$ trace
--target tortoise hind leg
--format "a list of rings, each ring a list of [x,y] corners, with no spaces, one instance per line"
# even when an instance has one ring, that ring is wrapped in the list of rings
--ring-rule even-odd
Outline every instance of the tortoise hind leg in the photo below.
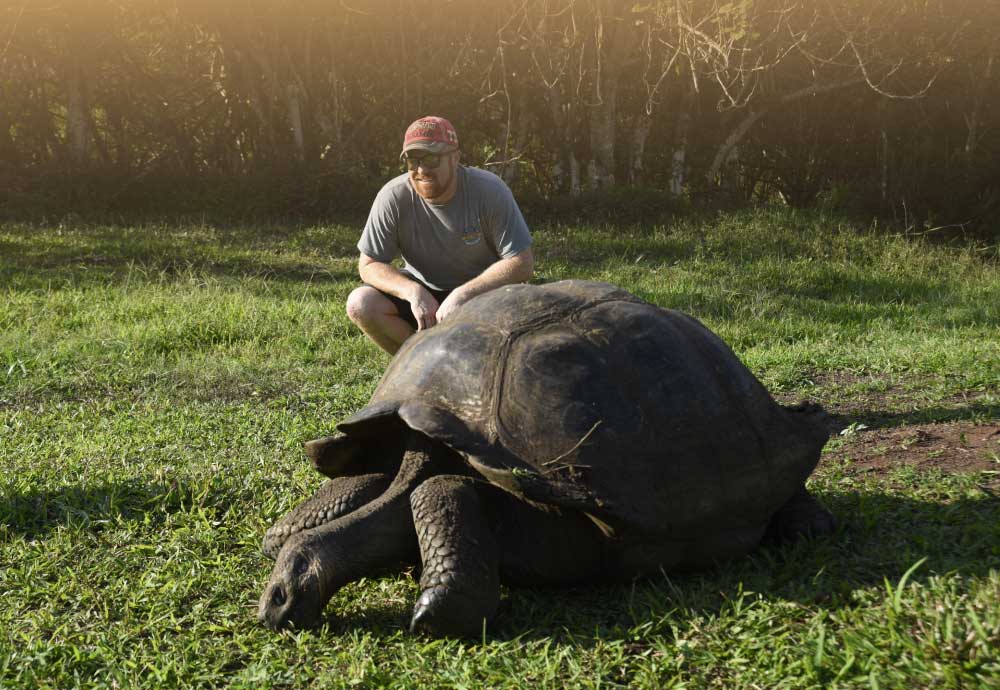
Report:
[[[392,477],[386,474],[370,474],[366,475],[344,476],[328,480],[322,484],[313,496],[301,503],[274,524],[265,534],[262,545],[263,554],[274,560],[284,543],[293,535],[299,532],[314,528],[337,519],[355,510],[379,497],[390,485]]]
[[[763,543],[788,543],[804,537],[817,537],[831,535],[836,530],[836,521],[832,513],[828,510],[803,486],[792,498],[773,515],[764,536]]]

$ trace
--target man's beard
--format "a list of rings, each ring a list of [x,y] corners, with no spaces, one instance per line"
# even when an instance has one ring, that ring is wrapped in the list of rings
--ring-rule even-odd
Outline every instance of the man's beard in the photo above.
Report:
[[[447,177],[442,179],[440,175],[436,173],[429,175],[418,175],[414,182],[422,196],[429,201],[431,201],[445,194],[449,188],[455,173],[449,169],[446,171]]]

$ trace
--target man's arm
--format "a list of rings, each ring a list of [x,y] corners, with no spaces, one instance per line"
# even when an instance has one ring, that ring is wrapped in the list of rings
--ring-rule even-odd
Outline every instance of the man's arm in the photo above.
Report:
[[[378,261],[362,252],[359,257],[358,268],[359,274],[363,282],[379,290],[409,302],[420,331],[437,323],[436,314],[439,308],[438,302],[424,286],[410,279],[391,264]]]
[[[436,316],[438,321],[445,319],[449,314],[462,304],[475,296],[505,285],[523,282],[527,282],[533,275],[534,263],[532,249],[529,247],[511,257],[501,259],[492,264],[476,277],[455,289],[438,307]]]

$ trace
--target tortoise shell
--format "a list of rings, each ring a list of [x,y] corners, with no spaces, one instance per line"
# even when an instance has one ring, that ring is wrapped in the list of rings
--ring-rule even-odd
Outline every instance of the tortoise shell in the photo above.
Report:
[[[785,408],[778,403],[721,339],[689,315],[650,304],[610,284],[573,280],[541,285],[514,285],[497,289],[470,300],[443,322],[408,339],[392,361],[367,406],[336,426],[342,435],[307,448],[317,468],[329,476],[361,470],[376,449],[409,427],[451,447],[488,481],[534,504],[581,510],[610,533],[623,531],[655,538],[764,523],[800,488],[815,466],[828,435],[819,407]]]

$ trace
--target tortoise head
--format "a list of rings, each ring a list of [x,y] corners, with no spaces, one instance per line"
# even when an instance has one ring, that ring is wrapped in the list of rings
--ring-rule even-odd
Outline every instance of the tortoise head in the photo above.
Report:
[[[258,619],[266,627],[276,630],[292,627],[298,629],[314,627],[318,624],[325,603],[319,559],[302,541],[293,539],[288,542],[278,555],[272,574],[259,602]]]

